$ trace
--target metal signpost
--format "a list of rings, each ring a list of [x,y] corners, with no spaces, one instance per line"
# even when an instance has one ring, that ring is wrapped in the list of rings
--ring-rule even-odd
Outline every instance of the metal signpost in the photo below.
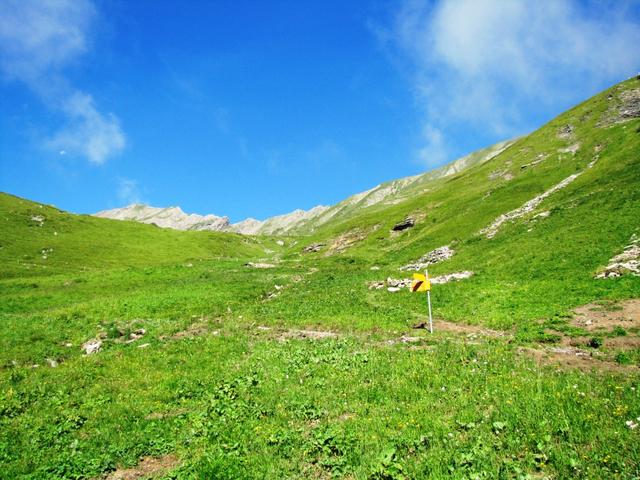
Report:
[[[429,329],[430,333],[433,333],[433,327],[432,316],[431,303],[430,296],[431,284],[428,274],[428,269],[425,269],[425,274],[415,273],[413,275],[414,280],[411,287],[412,292],[426,292],[427,296],[427,302],[429,318]]]

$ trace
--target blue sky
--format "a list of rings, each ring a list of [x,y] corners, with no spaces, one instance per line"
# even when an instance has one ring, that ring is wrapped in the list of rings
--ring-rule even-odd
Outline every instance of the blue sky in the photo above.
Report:
[[[537,2],[496,0],[242,1],[5,0],[0,7],[0,190],[80,213],[89,213],[138,201],[158,206],[180,205],[185,211],[229,216],[233,222],[248,217],[262,218],[320,204],[331,204],[386,180],[423,172],[479,148],[532,130],[572,105],[640,71],[640,2],[552,0]]]

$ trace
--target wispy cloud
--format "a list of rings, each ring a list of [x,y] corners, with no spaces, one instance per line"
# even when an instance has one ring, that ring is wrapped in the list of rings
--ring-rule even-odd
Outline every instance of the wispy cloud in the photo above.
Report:
[[[0,70],[6,80],[23,82],[50,108],[62,113],[66,118],[66,125],[44,143],[48,147],[84,156],[93,164],[102,164],[110,157],[118,153],[125,147],[126,139],[117,117],[99,111],[92,96],[74,87],[65,76],[65,70],[89,50],[88,36],[96,18],[96,9],[89,0],[4,0],[0,5]]]
[[[574,102],[604,86],[634,74],[640,63],[640,25],[629,14],[638,3],[630,1],[580,2],[576,0],[520,1],[486,0],[441,0],[434,2],[418,0],[405,0],[390,28],[376,30],[380,37],[400,58],[409,59],[412,80],[418,100],[424,111],[425,146],[416,154],[428,166],[441,161],[438,156],[447,151],[452,132],[462,126],[503,137],[519,134],[532,127],[524,113],[538,113],[558,103]]]
[[[137,181],[135,180],[124,178],[119,178],[118,181],[118,189],[117,193],[118,199],[121,203],[127,205],[144,203],[140,189]]]

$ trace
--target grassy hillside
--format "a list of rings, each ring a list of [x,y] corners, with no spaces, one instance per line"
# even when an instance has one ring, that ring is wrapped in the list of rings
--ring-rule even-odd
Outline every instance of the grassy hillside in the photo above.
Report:
[[[0,460],[1,478],[111,478],[136,472],[154,478],[322,478],[385,479],[442,478],[635,478],[640,476],[640,419],[640,277],[593,278],[640,230],[640,118],[618,118],[625,93],[640,89],[640,81],[633,79],[616,86],[569,111],[492,158],[445,177],[432,178],[395,198],[397,204],[378,203],[338,215],[306,236],[276,238],[165,230],[153,226],[72,215],[8,195],[0,195]],[[453,257],[430,267],[432,276],[472,270],[472,278],[433,286],[435,334],[411,327],[427,318],[424,295],[367,288],[370,282],[411,276],[398,268],[445,244],[455,250]],[[559,185],[565,185],[532,206],[531,211],[502,223],[490,239],[483,231],[498,218]],[[416,224],[398,233],[391,228],[410,215]],[[83,343],[101,341],[98,352],[86,356]]]
[[[66,213],[50,206],[39,204],[0,192],[0,217],[2,236],[0,240],[0,277],[21,277],[66,272],[77,272],[104,268],[153,265],[223,257],[245,257],[259,255],[262,250],[262,243],[275,247],[273,242],[229,234],[190,232],[186,235],[180,232],[131,222],[119,222],[84,215],[80,216]]]

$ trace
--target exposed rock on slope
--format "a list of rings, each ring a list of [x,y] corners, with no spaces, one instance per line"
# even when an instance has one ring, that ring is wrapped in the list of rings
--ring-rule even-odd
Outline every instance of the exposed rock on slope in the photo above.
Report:
[[[159,208],[138,204],[134,204],[127,207],[104,211],[96,213],[95,216],[105,218],[121,220],[131,220],[143,223],[154,224],[160,227],[181,230],[210,230],[219,231],[226,230],[229,225],[229,219],[226,217],[221,217],[214,215],[208,215],[186,214],[179,207]]]
[[[630,244],[626,246],[623,252],[613,257],[605,269],[595,277],[597,278],[613,278],[618,277],[626,273],[629,273],[633,275],[640,276],[640,237],[632,236]]]
[[[542,201],[549,196],[567,186],[582,174],[586,170],[584,170],[571,175],[539,195],[528,201],[522,206],[507,213],[501,215],[492,222],[492,224],[480,230],[479,234],[484,235],[488,238],[493,238],[504,223],[508,221],[512,221],[529,213],[534,211]],[[597,155],[592,162],[586,167],[591,169],[598,159]]]

